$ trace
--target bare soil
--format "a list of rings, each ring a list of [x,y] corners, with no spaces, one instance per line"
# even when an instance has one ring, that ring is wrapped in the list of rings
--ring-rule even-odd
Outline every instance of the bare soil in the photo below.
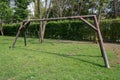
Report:
[[[104,45],[106,49],[107,50],[108,50],[115,54],[116,56],[116,58],[114,62],[118,64],[120,64],[120,44],[107,43],[104,44]]]
[[[108,50],[116,55],[116,58],[113,62],[113,63],[118,64],[120,64],[120,44],[114,43],[104,43],[104,46],[106,50]],[[78,41],[64,40],[59,40],[59,42],[66,43],[81,43],[79,44],[84,43],[82,44],[86,43],[84,44],[88,43],[87,44],[92,42],[88,42],[84,41],[86,42],[82,41]]]

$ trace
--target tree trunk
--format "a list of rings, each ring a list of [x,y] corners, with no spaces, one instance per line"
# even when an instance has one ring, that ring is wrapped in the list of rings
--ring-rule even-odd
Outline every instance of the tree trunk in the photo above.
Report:
[[[38,8],[37,10],[38,6],[37,4],[39,4],[37,2],[39,1],[35,0],[34,1],[34,16],[35,18],[38,17]]]
[[[100,24],[101,16],[102,13],[101,13],[103,5],[103,2],[100,0],[99,1],[99,5],[98,12],[99,10],[98,15],[98,24]],[[95,33],[95,42],[97,45],[98,42],[97,33]]]
[[[51,2],[50,0],[50,4],[48,1],[49,0],[46,0],[45,7],[44,18],[48,18],[49,16],[50,11],[51,9],[50,10]],[[41,43],[44,42],[44,36],[46,27],[47,21],[43,21],[42,26],[41,39]],[[49,3],[49,7],[48,4],[48,2]],[[47,8],[48,5],[48,9]]]
[[[113,0],[114,2],[114,17],[117,18],[118,16],[118,0]]]
[[[37,4],[38,16],[40,20],[42,17],[41,11],[41,7],[40,3],[41,5],[41,0],[37,0]],[[39,42],[41,42],[42,30],[42,21],[40,21],[39,30],[38,34],[39,32]]]
[[[82,5],[82,1],[79,1],[78,6],[78,14],[81,15]]]
[[[4,36],[3,28],[2,21],[1,19],[0,23],[0,27],[1,35]]]

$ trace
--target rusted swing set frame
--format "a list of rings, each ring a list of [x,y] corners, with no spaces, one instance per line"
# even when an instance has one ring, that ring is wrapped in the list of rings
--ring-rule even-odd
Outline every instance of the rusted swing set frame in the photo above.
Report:
[[[19,35],[22,29],[24,29],[24,43],[26,47],[26,31],[30,23],[30,22],[34,22],[47,21],[52,21],[63,20],[76,19],[80,19],[81,20],[92,28],[97,34],[99,45],[101,51],[101,55],[102,55],[104,61],[105,67],[110,68],[108,60],[105,49],[103,45],[103,41],[99,26],[98,21],[96,15],[82,15],[84,16],[79,16],[65,17],[54,18],[40,19],[36,19],[24,20],[21,24],[19,28],[15,38],[12,45],[11,44],[11,49],[14,48],[15,45]],[[87,21],[85,18],[90,18],[94,20],[94,25]]]

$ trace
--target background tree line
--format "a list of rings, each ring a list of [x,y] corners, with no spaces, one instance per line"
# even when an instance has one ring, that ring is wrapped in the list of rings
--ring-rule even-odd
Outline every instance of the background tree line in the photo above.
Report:
[[[71,16],[86,15],[93,14],[97,15],[99,21],[103,19],[110,19],[119,18],[120,16],[120,0],[0,0],[0,25],[1,23],[0,29],[2,36],[3,34],[3,27],[2,25],[6,23],[16,23],[20,22],[25,19],[32,18],[41,18],[60,17]],[[44,37],[45,27],[47,23],[48,22],[44,21],[39,25],[40,28],[38,32],[42,39]],[[31,17],[30,12],[27,7],[33,3],[34,5],[30,8],[34,9],[34,13]],[[11,1],[15,2],[14,3],[14,5],[10,5]]]
[[[50,7],[51,11],[50,9],[49,17],[55,17],[72,16],[82,15],[95,14],[99,16],[100,14],[102,19],[105,18],[115,18],[120,17],[120,0],[4,0],[0,0],[0,16],[3,17],[10,17],[6,20],[3,21],[6,21],[8,23],[12,22],[13,23],[19,22],[23,20],[28,18],[30,11],[28,9],[28,5],[30,5],[30,3],[34,3],[34,6],[31,8],[34,8],[34,15],[30,18],[39,18],[39,12],[43,16],[45,12],[44,11],[48,9]],[[9,3],[11,2],[14,1],[14,2],[16,4],[12,5]],[[38,7],[39,7],[41,11],[40,12],[38,11]],[[8,14],[6,15],[1,14],[3,13],[6,12],[5,14]],[[51,4],[49,7],[50,2]],[[40,5],[38,3],[39,1]],[[15,7],[10,7],[13,6]],[[46,14],[48,14],[47,12]],[[3,9],[5,10],[2,10]]]

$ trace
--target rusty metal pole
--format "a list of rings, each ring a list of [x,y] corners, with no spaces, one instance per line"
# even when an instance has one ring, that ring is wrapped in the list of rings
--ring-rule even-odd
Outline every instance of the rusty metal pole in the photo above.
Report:
[[[103,45],[103,41],[102,36],[100,31],[99,26],[97,19],[97,18],[98,17],[94,16],[95,25],[97,29],[96,33],[97,31],[97,33],[99,44],[102,56],[104,60],[105,66],[105,67],[110,68],[108,60],[107,55],[105,51],[105,49]]]
[[[13,49],[16,42],[20,33],[21,29],[23,28],[24,22],[22,22],[20,27],[19,28],[15,38],[13,43],[11,47],[9,48]]]

